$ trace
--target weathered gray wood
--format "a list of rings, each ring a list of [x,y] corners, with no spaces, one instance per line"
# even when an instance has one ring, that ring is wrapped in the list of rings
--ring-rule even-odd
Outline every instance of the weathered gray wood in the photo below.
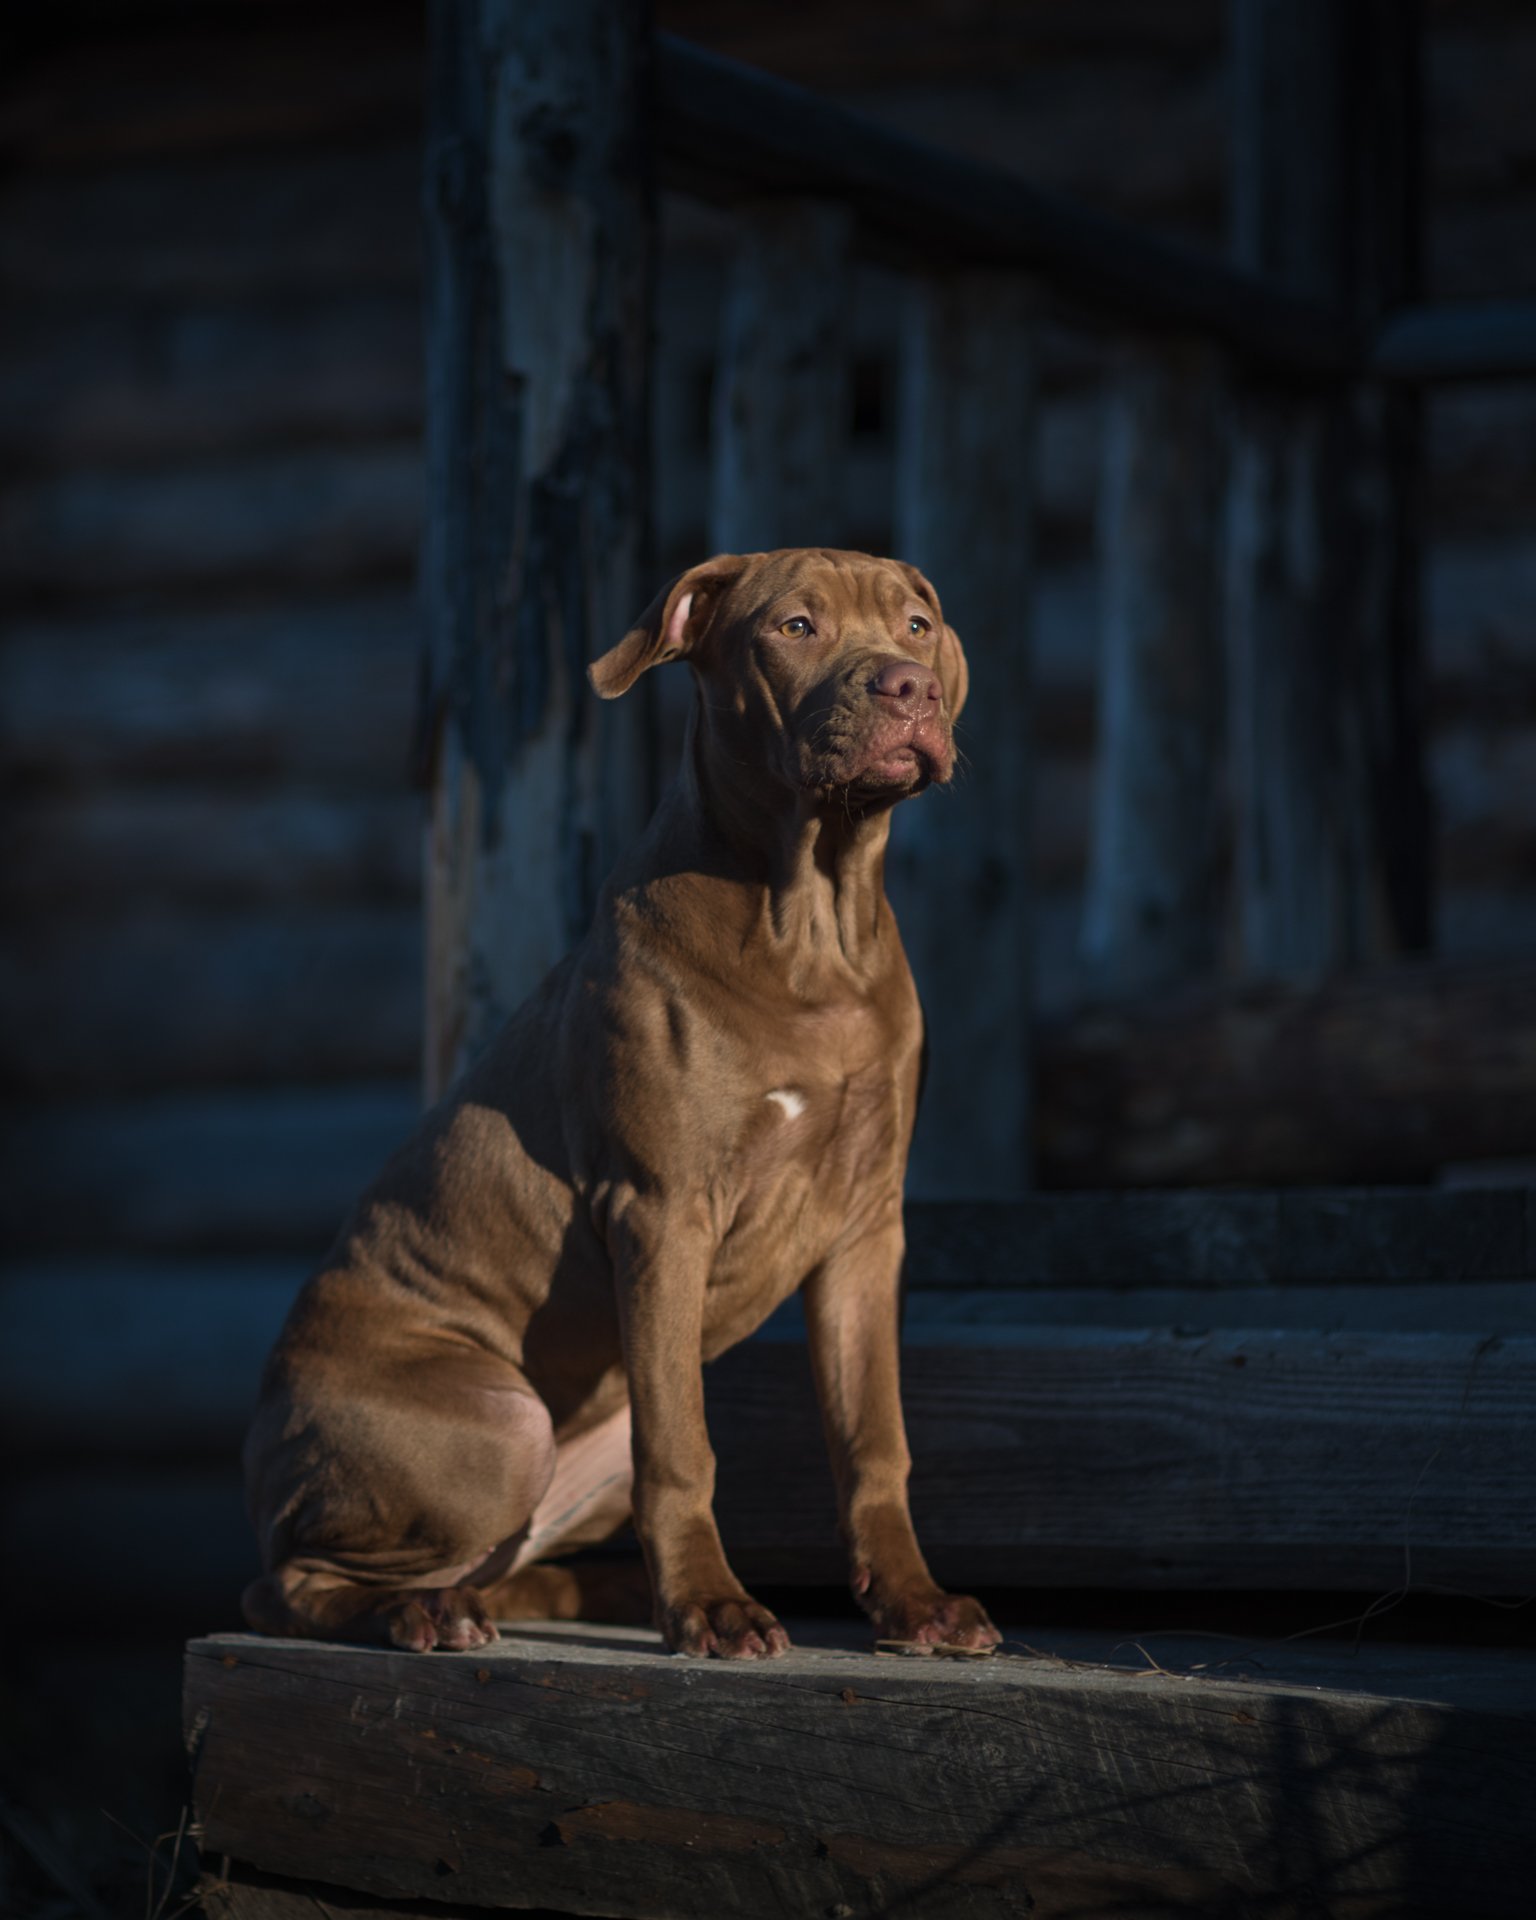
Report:
[[[1536,1338],[1526,1335],[1287,1333],[1253,1329],[1167,1330],[989,1324],[966,1331],[920,1315],[907,1330],[902,1369],[916,1530],[939,1577],[952,1582],[1192,1589],[1295,1588],[1388,1591],[1404,1584],[1517,1595],[1536,1584]],[[791,1338],[738,1349],[713,1364],[706,1376],[718,1471],[717,1514],[732,1563],[746,1580],[836,1581],[843,1576],[828,1469],[811,1446],[786,1446],[785,1435],[815,1433],[817,1418],[804,1348]]]
[[[1086,211],[1002,171],[881,126],[769,75],[662,34],[658,38],[658,133],[667,183],[728,205],[768,193],[833,195],[853,207],[865,239],[905,268],[934,263],[1007,268],[1037,275],[1063,294],[1123,323],[1209,334],[1261,361],[1306,373],[1338,369],[1353,357],[1349,337],[1331,303],[1309,298],[1182,245]]]
[[[1162,1641],[1157,1663],[1107,1637],[1024,1633],[1044,1657],[1008,1653],[978,1664],[883,1660],[833,1631],[773,1663],[693,1664],[666,1657],[648,1632],[534,1626],[477,1655],[435,1658],[217,1635],[188,1646],[184,1709],[205,1858],[223,1853],[279,1873],[385,1896],[642,1916],[904,1912],[973,1916],[1262,1911],[1289,1920],[1326,1909],[1363,1915],[1523,1915],[1536,1693],[1529,1656],[1373,1648],[1351,1663],[1282,1646],[1198,1645],[1209,1661],[1251,1651],[1264,1667],[1187,1672]]]
[[[432,756],[426,1075],[429,1093],[442,1090],[585,929],[597,887],[620,847],[641,823],[646,795],[641,696],[597,715],[582,669],[622,633],[643,599],[638,566],[646,487],[646,402],[652,235],[644,9],[550,0],[510,8],[487,1],[433,8],[428,156],[428,518],[422,568],[429,635],[424,733]]]
[[[77,613],[14,620],[0,648],[0,751],[13,775],[30,786],[190,778],[232,780],[297,778],[312,784],[405,788],[410,771],[417,620],[409,592],[402,588],[319,600],[276,597],[262,606]]]
[[[1029,905],[1030,627],[1033,590],[1037,300],[1022,278],[973,272],[918,280],[906,288],[898,405],[895,543],[899,554],[928,573],[967,651],[972,687],[956,736],[964,758],[953,787],[896,812],[886,880],[924,1006],[928,1049],[925,1083],[909,1173],[909,1191],[923,1198],[1014,1198],[1029,1180],[1029,1027],[1032,983]]]
[[[168,785],[45,795],[13,800],[0,823],[0,909],[15,934],[19,914],[67,910],[88,901],[94,917],[187,905],[255,910],[415,904],[420,890],[420,805],[402,783],[399,793],[221,790]]]
[[[0,991],[10,1012],[0,1044],[0,1067],[16,1091],[50,1098],[236,1082],[251,1085],[392,1076],[410,1072],[419,1048],[421,935],[414,903],[392,905],[308,906],[281,915],[246,906],[239,910],[149,909],[98,919],[86,940],[72,915],[12,919],[0,943]]]
[[[844,477],[850,414],[845,323],[850,300],[847,211],[834,203],[790,199],[750,205],[738,211],[722,308],[712,403],[712,469],[708,540],[714,551],[753,552],[788,546],[844,546],[848,538]]]
[[[410,1082],[386,1081],[335,1086],[229,1089],[89,1101],[9,1104],[0,1133],[8,1179],[0,1187],[0,1230],[9,1249],[56,1248],[186,1249],[227,1246],[325,1249],[355,1199],[420,1117],[417,1090]]]
[[[1076,1187],[1382,1183],[1422,1180],[1455,1163],[1527,1158],[1536,1139],[1536,963],[1523,953],[1503,959],[1424,961],[1352,973],[1314,987],[1272,985],[1194,992],[1134,1008],[1095,1008],[1037,1036],[1037,1144],[1043,1181]]]
[[[1097,535],[1102,580],[1095,814],[1084,911],[1083,949],[1095,986],[1104,993],[1134,995],[1209,972],[1218,961],[1223,933],[1223,845],[1224,679],[1219,611],[1225,386],[1216,356],[1186,342],[1123,349],[1107,385]]]
[[[1400,380],[1438,382],[1515,379],[1536,374],[1536,300],[1492,300],[1451,305],[1408,307],[1395,312],[1386,320],[1374,344],[1373,363],[1378,372]]]
[[[1429,943],[1429,827],[1421,761],[1417,564],[1418,423],[1414,398],[1357,381],[1307,395],[1255,386],[1237,395],[1229,492],[1226,591],[1238,932],[1241,962],[1252,975],[1304,979]],[[1378,2],[1343,9],[1321,0],[1233,0],[1234,118],[1233,243],[1243,266],[1276,274],[1295,291],[1338,303],[1359,330],[1373,330],[1387,308],[1413,296],[1416,278],[1416,7]]]
[[[306,589],[409,576],[421,527],[422,493],[419,446],[412,437],[359,446],[325,446],[128,470],[106,467],[39,477],[9,489],[0,516],[0,586],[14,594],[43,594],[63,598],[152,587],[188,588],[256,581],[269,588]]]

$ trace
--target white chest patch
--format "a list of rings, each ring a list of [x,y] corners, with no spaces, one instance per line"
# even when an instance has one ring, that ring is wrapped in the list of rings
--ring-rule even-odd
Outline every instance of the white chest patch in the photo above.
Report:
[[[806,1103],[804,1094],[793,1088],[780,1088],[769,1091],[766,1096],[767,1100],[779,1106],[788,1120],[796,1118],[804,1111]]]

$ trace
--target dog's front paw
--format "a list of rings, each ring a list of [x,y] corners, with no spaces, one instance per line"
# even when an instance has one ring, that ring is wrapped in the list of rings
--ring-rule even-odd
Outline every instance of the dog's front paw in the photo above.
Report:
[[[752,1658],[776,1657],[790,1650],[788,1634],[771,1613],[744,1595],[718,1599],[696,1596],[672,1605],[662,1605],[660,1622],[662,1634],[671,1650],[691,1657]]]
[[[979,1602],[968,1596],[947,1594],[934,1586],[904,1591],[870,1606],[871,1616],[879,1638],[910,1642],[988,1649],[999,1645],[1003,1637]]]
[[[438,1648],[451,1651],[474,1650],[500,1638],[478,1592],[465,1587],[402,1590],[376,1612],[388,1643],[408,1651],[425,1652]]]

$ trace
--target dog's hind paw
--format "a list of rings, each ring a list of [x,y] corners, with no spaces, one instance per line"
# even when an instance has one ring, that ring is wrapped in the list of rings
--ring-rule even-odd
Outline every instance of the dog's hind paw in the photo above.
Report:
[[[397,1593],[391,1602],[377,1610],[388,1641],[395,1646],[413,1652],[474,1650],[498,1639],[498,1633],[478,1592],[461,1586],[438,1589],[416,1589]]]

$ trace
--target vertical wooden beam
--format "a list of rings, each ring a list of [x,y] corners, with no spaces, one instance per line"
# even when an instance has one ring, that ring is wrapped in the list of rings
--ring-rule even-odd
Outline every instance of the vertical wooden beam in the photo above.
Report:
[[[1012,276],[970,273],[917,282],[907,296],[898,399],[896,542],[898,552],[928,573],[967,651],[971,694],[957,731],[964,758],[954,786],[896,810],[886,878],[925,1009],[929,1048],[926,1086],[910,1168],[909,1191],[923,1198],[1011,1198],[1027,1186],[1029,1159],[1029,1034],[1032,996],[1028,809],[1036,339],[1034,305],[1028,284]]]
[[[735,243],[723,305],[712,413],[713,466],[710,524],[712,545],[718,551],[759,551],[784,546],[838,546],[846,537],[843,488],[849,409],[845,322],[849,298],[848,250],[850,219],[845,206],[786,198],[737,209]]]
[[[599,709],[585,692],[584,664],[618,635],[636,608],[646,480],[646,385],[654,220],[645,107],[650,22],[640,0],[433,0],[426,203],[428,250],[428,500],[422,571],[427,631],[422,737],[430,783],[426,1088],[434,1098],[585,928],[598,882],[645,805],[643,701]]]
[[[1225,726],[1220,607],[1224,381],[1218,356],[1192,343],[1129,344],[1120,352],[1106,385],[1097,533],[1102,607],[1095,811],[1082,943],[1096,991],[1118,996],[1146,993],[1213,969],[1220,953],[1222,929],[1221,871]]]
[[[1227,578],[1238,924],[1243,961],[1251,972],[1300,979],[1429,943],[1429,822],[1422,764],[1417,580],[1418,402],[1364,378],[1331,391],[1295,393],[1249,384],[1239,394],[1234,425]],[[1235,142],[1232,239],[1240,260],[1341,305],[1365,339],[1387,309],[1413,296],[1417,274],[1417,7],[1412,0],[1232,0]]]

